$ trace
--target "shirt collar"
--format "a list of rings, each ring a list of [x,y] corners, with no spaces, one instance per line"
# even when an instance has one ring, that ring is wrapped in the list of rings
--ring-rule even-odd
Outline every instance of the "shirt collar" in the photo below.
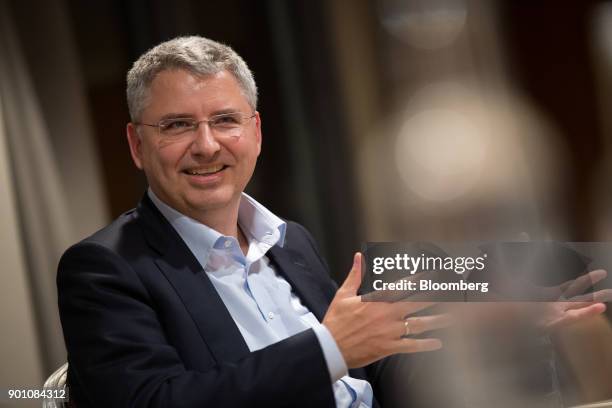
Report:
[[[228,238],[217,231],[181,213],[160,200],[149,187],[147,193],[154,204],[174,228],[203,265],[207,264],[209,254],[212,248],[217,248]],[[283,247],[286,233],[286,223],[246,193],[242,193],[238,216],[238,222],[249,244],[254,240],[270,247],[276,245]]]

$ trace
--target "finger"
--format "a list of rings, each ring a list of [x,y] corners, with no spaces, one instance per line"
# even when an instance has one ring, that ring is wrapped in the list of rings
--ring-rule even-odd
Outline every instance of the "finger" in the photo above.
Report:
[[[606,289],[598,291],[597,291],[593,293],[593,301],[601,303],[610,302],[612,301],[612,289]]]
[[[407,316],[428,308],[437,304],[438,303],[432,302],[418,302],[406,301],[403,301],[390,304],[390,312],[392,316],[397,318],[402,319],[406,318]]]
[[[578,309],[587,307],[592,305],[595,303],[592,301],[572,301],[574,300],[566,302],[561,302],[565,308],[562,309],[567,310]]]
[[[566,298],[570,298],[578,295],[584,292],[595,284],[606,278],[607,274],[605,270],[601,269],[597,269],[579,277],[571,281],[566,282],[562,286],[563,296]]]
[[[578,309],[568,310],[564,315],[564,316],[554,321],[549,324],[549,328],[553,328],[556,329],[567,326],[582,320],[595,316],[604,312],[607,307],[602,303],[596,303],[589,306]]]
[[[428,331],[435,330],[443,328],[450,326],[452,322],[450,314],[441,314],[439,315],[428,316],[418,317],[412,317],[405,320],[407,324],[408,330],[406,330],[406,326],[404,323],[404,334],[413,335],[420,334]]]
[[[432,351],[440,349],[442,346],[442,342],[438,339],[433,338],[423,339],[418,339],[404,338],[398,340],[393,343],[393,347],[394,353],[412,353]]]
[[[570,287],[574,282],[574,280],[573,279],[563,283],[556,288],[562,292],[560,293],[565,293]]]
[[[349,295],[356,295],[359,288],[361,284],[362,255],[360,252],[356,252],[354,256],[353,263],[352,267],[347,277],[338,291],[339,292]]]
[[[612,301],[612,289],[606,289],[598,291],[592,293],[588,293],[583,295],[575,296],[568,300],[571,302],[583,302],[587,303],[600,302],[608,302]]]

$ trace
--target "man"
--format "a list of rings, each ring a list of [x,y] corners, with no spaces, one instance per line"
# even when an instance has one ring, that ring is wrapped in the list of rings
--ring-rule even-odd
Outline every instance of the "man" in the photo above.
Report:
[[[137,208],[122,215],[110,225],[69,249],[60,260],[58,275],[59,307],[69,360],[68,385],[76,406],[148,407],[323,406],[359,407],[377,405],[364,367],[390,354],[428,351],[441,347],[437,339],[408,339],[405,334],[417,334],[446,325],[446,316],[406,317],[425,308],[427,304],[364,302],[356,294],[360,284],[361,255],[356,253],[353,266],[343,286],[337,289],[309,233],[300,225],[280,219],[243,192],[254,171],[262,140],[255,81],[244,61],[231,48],[201,37],[184,37],[162,43],[138,58],[128,75],[127,97],[132,122],[127,125],[127,138],[135,165],[144,172],[150,186]]]

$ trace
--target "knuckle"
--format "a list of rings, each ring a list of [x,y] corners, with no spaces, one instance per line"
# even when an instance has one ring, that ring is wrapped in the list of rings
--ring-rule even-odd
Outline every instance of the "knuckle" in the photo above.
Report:
[[[424,331],[424,327],[421,319],[417,318],[411,318],[407,320],[410,333],[411,334],[418,334],[423,332]]]
[[[395,351],[394,347],[391,342],[383,342],[378,348],[378,354],[382,356],[393,354]]]
[[[371,338],[367,348],[374,354],[379,356],[388,354],[389,348],[391,343],[388,338],[380,333]]]
[[[383,308],[379,307],[375,309],[374,308],[372,315],[373,318],[379,321],[384,319],[387,315],[387,311]]]

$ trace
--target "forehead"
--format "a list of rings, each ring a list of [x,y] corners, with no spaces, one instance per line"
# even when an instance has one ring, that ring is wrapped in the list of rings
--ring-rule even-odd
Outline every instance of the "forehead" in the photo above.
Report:
[[[200,76],[182,69],[164,70],[157,74],[149,88],[148,103],[143,113],[145,116],[173,113],[184,113],[194,115],[208,115],[215,111],[228,110],[232,109],[244,111],[249,105],[235,77],[229,71],[221,71],[215,74]]]

